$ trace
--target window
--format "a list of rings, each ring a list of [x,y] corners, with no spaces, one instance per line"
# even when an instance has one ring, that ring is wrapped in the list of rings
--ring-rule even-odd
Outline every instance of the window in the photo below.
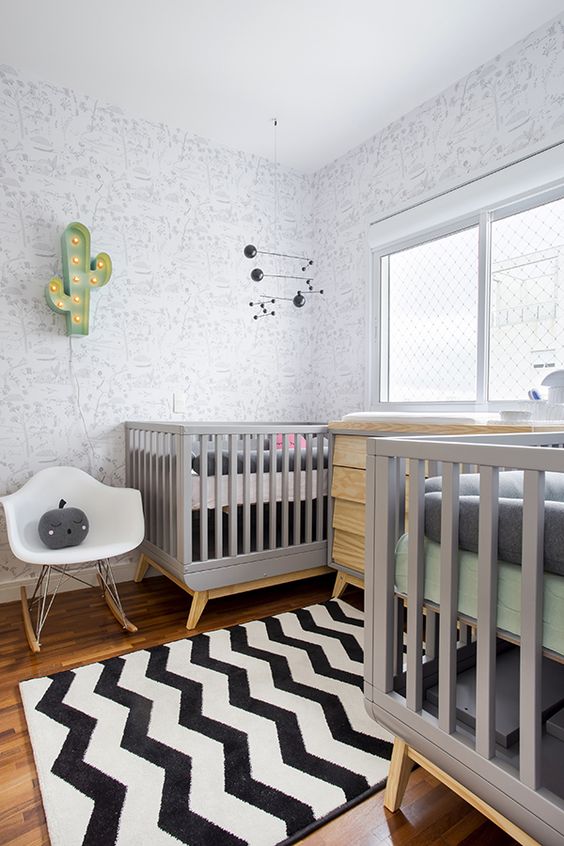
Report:
[[[494,203],[416,236],[410,235],[373,251],[377,299],[374,317],[376,332],[373,400],[404,405],[411,403],[493,403],[526,399],[528,390],[539,385],[548,370],[564,366],[564,186],[552,187],[509,203]]]

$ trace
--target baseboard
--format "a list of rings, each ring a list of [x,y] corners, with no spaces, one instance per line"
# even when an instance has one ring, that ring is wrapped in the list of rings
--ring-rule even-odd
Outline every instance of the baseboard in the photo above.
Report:
[[[15,579],[9,582],[0,583],[0,604],[20,600],[20,589],[23,585],[27,588],[32,587],[35,583],[37,577],[33,578],[25,577],[26,578]],[[124,582],[133,580],[137,564],[137,560],[126,560],[112,565],[112,570],[116,583]],[[65,592],[85,588],[90,585],[95,587],[96,583],[95,566],[87,567],[79,572],[80,577],[89,583],[89,585],[84,585],[73,580],[68,580],[60,587],[59,592]]]

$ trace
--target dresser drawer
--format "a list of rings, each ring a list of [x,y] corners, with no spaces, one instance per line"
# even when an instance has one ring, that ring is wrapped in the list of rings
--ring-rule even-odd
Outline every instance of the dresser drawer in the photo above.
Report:
[[[365,533],[365,507],[362,503],[354,502],[342,499],[337,499],[334,504],[333,519],[333,527],[354,534],[364,537]]]
[[[366,469],[366,438],[361,436],[336,435],[334,440],[333,461],[333,465],[362,469]]]
[[[336,499],[342,499],[361,503],[365,502],[366,471],[360,469],[337,466],[333,468],[332,488],[331,493]]]
[[[364,538],[356,534],[338,529],[335,529],[333,537],[333,560],[337,563],[362,572],[364,571],[365,549],[365,543]]]

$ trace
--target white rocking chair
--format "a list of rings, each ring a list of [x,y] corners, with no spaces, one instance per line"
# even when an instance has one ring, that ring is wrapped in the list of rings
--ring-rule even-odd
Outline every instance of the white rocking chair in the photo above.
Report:
[[[110,558],[126,553],[139,545],[144,538],[144,521],[140,491],[132,489],[110,487],[98,481],[80,469],[65,466],[47,468],[36,474],[15,493],[0,498],[5,511],[9,544],[14,555],[24,562],[42,567],[30,601],[24,585],[20,589],[25,632],[32,653],[39,653],[41,633],[54,599],[62,585],[68,578],[92,586],[78,575],[87,563],[96,562],[97,579],[109,609],[126,631],[133,632],[138,630],[125,616],[110,565]],[[88,518],[90,527],[88,536],[80,545],[53,550],[47,548],[40,539],[37,528],[40,517],[48,510],[55,508],[62,497],[70,506],[82,509]],[[52,572],[60,575],[49,597]],[[36,626],[34,630],[30,615],[36,612]]]

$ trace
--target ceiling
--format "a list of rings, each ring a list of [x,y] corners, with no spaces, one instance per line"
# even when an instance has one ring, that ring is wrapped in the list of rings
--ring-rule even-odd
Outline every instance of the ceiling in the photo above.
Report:
[[[278,160],[307,173],[318,169],[514,43],[563,10],[563,0],[313,0],[97,0],[88,4],[83,0],[0,0],[0,63],[11,65],[22,73],[89,94],[127,110],[131,114],[181,127],[218,143],[273,158],[272,116],[278,118]]]

